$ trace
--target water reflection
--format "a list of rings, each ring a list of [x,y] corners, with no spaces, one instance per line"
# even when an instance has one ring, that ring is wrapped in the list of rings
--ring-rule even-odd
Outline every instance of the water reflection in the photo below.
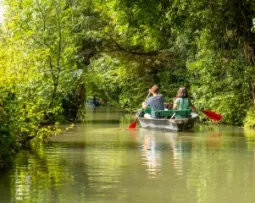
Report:
[[[253,135],[254,131],[244,134],[243,129],[225,126],[201,126],[192,132],[184,132],[180,133],[146,129],[141,129],[138,124],[136,129],[130,130],[126,127],[134,120],[121,112],[98,109],[87,116],[89,122],[77,125],[71,130],[53,138],[47,145],[32,151],[22,151],[16,157],[13,169],[4,174],[0,174],[0,203],[56,203],[111,202],[127,202],[152,203],[157,202],[180,203],[186,202],[193,203],[224,203],[229,200],[233,203],[245,202],[253,202],[255,190],[255,139]]]
[[[221,139],[222,133],[218,131],[216,131],[208,133],[208,135],[206,139],[206,146],[209,148],[216,148],[220,149],[221,145]]]
[[[182,146],[181,139],[177,139],[177,133],[165,133],[165,136],[166,138],[169,142],[171,146],[173,154],[173,166],[176,171],[176,174],[179,175],[183,175],[183,171],[182,154]]]
[[[173,168],[175,169],[177,175],[183,175],[182,154],[182,146],[181,139],[177,137],[177,132],[172,132],[162,131],[147,129],[139,129],[140,135],[140,141],[142,144],[142,153],[144,162],[147,167],[147,169],[150,178],[157,178],[162,172],[162,161],[163,157],[162,152],[166,151],[168,151],[172,152],[163,158],[165,158],[170,162],[172,161]]]
[[[149,172],[149,177],[151,178],[155,178],[160,174],[161,168],[161,152],[158,150],[156,148],[155,136],[148,134],[143,134],[143,138],[142,151],[143,158],[147,167],[147,171]]]

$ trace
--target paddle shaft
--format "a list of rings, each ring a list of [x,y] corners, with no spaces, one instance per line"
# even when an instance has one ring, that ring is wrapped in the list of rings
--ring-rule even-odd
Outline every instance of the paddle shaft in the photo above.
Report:
[[[143,108],[137,113],[135,121],[130,124],[129,127],[130,128],[135,128],[136,127],[136,123],[138,119],[139,114],[142,112]],[[145,100],[145,102],[146,102],[150,94],[150,92],[149,92]]]
[[[146,102],[150,94],[150,92],[149,92],[144,102]],[[140,114],[143,109],[143,107],[139,113]]]

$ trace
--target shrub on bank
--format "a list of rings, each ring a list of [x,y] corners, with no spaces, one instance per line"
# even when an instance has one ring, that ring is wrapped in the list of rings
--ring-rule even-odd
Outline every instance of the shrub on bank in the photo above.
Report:
[[[247,113],[244,124],[245,129],[246,128],[250,128],[255,129],[255,111],[254,107],[251,107]]]
[[[3,88],[0,88],[0,169],[2,169],[9,165],[11,161],[11,159],[15,152],[18,147],[18,145],[16,142],[15,134],[14,133],[16,129],[12,122],[15,109],[14,94],[10,92]]]

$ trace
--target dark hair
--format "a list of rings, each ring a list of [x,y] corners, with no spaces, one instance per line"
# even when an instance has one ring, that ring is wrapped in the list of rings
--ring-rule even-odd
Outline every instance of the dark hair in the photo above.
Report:
[[[155,86],[152,86],[151,90],[152,92],[157,94],[159,91],[159,87],[157,85],[153,85]]]
[[[188,98],[188,93],[185,87],[183,87],[179,88],[179,89],[176,96],[178,98]]]

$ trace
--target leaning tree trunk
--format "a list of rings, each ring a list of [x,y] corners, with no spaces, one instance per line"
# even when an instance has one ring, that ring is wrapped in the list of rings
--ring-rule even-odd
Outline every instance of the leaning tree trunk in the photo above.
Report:
[[[244,53],[246,58],[248,62],[253,68],[250,84],[251,86],[251,92],[253,104],[253,105],[255,109],[255,34],[252,30],[253,24],[253,17],[251,16],[255,16],[255,12],[254,7],[253,9],[251,5],[252,0],[245,1],[235,0],[233,1],[231,0],[235,8],[235,25],[238,37],[244,40],[243,49],[244,47]]]
[[[245,55],[250,64],[253,68],[252,74],[251,76],[251,80],[250,85],[251,83],[251,90],[253,103],[254,109],[255,107],[255,59],[254,44],[253,47],[251,41],[249,41],[247,40],[244,45],[244,49]]]

